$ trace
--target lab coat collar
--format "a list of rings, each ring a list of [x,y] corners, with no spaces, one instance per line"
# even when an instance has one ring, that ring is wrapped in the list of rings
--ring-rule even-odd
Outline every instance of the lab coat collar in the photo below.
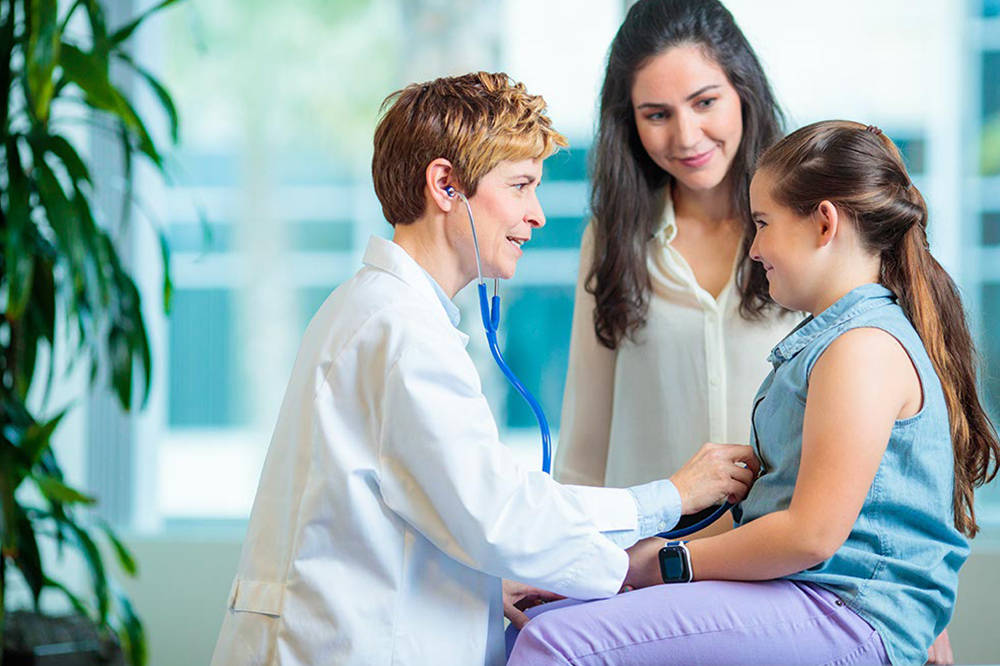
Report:
[[[433,279],[402,247],[390,240],[371,235],[363,260],[365,265],[390,273],[414,289],[424,297],[437,305],[441,314],[458,336],[464,347],[468,344],[469,336],[453,326],[452,322],[431,281]]]

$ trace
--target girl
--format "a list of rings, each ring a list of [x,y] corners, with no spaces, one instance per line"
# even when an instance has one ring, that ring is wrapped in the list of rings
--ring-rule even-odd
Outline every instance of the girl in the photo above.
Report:
[[[631,9],[612,43],[601,97],[599,126],[594,148],[592,202],[593,218],[583,237],[570,350],[570,359],[555,468],[556,477],[566,483],[624,487],[672,473],[707,441],[749,441],[746,419],[756,387],[767,372],[766,353],[797,321],[781,314],[768,297],[764,270],[745,255],[752,233],[747,194],[752,167],[761,151],[780,137],[781,115],[759,62],[728,11],[716,0],[640,0]]]
[[[781,305],[813,314],[771,351],[772,371],[760,388],[752,408],[751,437],[763,469],[746,500],[735,511],[738,527],[728,533],[676,545],[650,538],[631,549],[632,569],[626,584],[641,589],[608,600],[552,610],[529,622],[517,640],[510,664],[567,663],[923,663],[929,645],[951,616],[959,568],[968,554],[967,540],[977,533],[972,490],[996,476],[1000,444],[977,396],[973,347],[955,284],[927,250],[925,202],[910,180],[896,147],[876,127],[834,120],[810,125],[790,135],[763,154],[749,192],[756,233],[749,255],[765,269],[771,297]]]

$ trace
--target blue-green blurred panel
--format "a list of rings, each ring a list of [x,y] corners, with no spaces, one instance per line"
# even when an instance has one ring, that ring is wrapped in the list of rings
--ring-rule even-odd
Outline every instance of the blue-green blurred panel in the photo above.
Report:
[[[179,289],[174,293],[172,314],[169,320],[169,377],[168,420],[170,427],[215,427],[236,425],[239,421],[240,383],[237,376],[237,341],[234,335],[234,308],[232,292],[226,289],[208,288],[204,289]]]
[[[299,322],[300,324],[299,331],[304,332],[309,323],[329,295],[333,291],[334,287],[306,287],[298,290],[297,295],[299,310]]]
[[[995,282],[983,284],[981,295],[982,336],[978,341],[979,350],[983,363],[980,384],[986,393],[981,397],[994,424],[1000,423],[1000,336],[994,334],[1000,324],[1000,283]],[[1000,481],[995,481],[987,487],[980,490],[978,494],[980,500],[985,499],[1000,506]]]
[[[354,241],[353,231],[354,223],[349,220],[304,220],[291,223],[291,237],[290,242],[292,250],[313,252],[320,251],[348,251],[353,249]]]
[[[982,385],[985,390],[985,402],[989,411],[995,422],[1000,418],[1000,337],[994,333],[1000,325],[1000,283],[994,283],[983,284],[981,295],[981,305],[982,329],[985,333],[978,342],[980,353],[984,362],[982,377]]]
[[[995,18],[1000,17],[1000,0],[982,0],[982,16],[985,18]]]
[[[587,148],[570,148],[560,150],[543,162],[543,173],[542,182],[568,180],[587,180]]]
[[[198,223],[174,223],[169,226],[168,236],[172,252],[190,252],[195,253],[228,252],[234,249],[232,224],[209,223],[205,225]]]
[[[526,248],[528,252],[538,249],[578,249],[586,221],[581,217],[549,217],[544,228],[533,230],[531,242]]]
[[[553,430],[558,429],[568,356],[572,315],[574,286],[508,288],[503,298],[506,305],[501,322],[501,328],[505,333],[503,354],[509,365],[528,390],[534,394],[542,406]],[[532,411],[514,389],[508,385],[505,420],[508,427],[529,428],[537,425]]]
[[[922,136],[892,136],[891,138],[898,147],[903,158],[906,168],[910,175],[916,177],[926,172],[926,139]]]
[[[993,211],[991,212],[984,212],[981,217],[981,244],[985,246],[995,246],[1000,245],[1000,212]]]
[[[1000,112],[1000,51],[988,51],[983,53],[982,70],[982,116],[984,121],[994,115]]]

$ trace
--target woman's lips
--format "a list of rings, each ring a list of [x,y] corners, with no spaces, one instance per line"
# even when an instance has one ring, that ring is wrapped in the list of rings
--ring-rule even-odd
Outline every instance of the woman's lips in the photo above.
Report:
[[[715,151],[715,147],[706,152],[686,158],[678,159],[679,162],[685,166],[691,168],[697,168],[705,165],[710,161]]]

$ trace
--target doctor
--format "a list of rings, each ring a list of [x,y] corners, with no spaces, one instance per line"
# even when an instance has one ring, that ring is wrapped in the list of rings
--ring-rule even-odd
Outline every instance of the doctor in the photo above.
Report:
[[[524,245],[545,220],[536,195],[544,158],[566,143],[544,114],[544,102],[502,74],[478,73],[409,86],[389,97],[375,135],[373,181],[386,218],[394,228],[393,241],[372,237],[360,271],[326,300],[305,333],[262,472],[242,554],[212,663],[218,666],[342,664],[503,664],[502,578],[523,582],[509,587],[508,607],[533,586],[583,600],[616,594],[630,566],[624,547],[674,525],[679,517],[726,499],[743,498],[757,466],[749,447],[708,445],[671,478],[626,490],[559,485],[544,473],[520,467],[501,443],[461,331],[452,297],[476,275],[472,233],[463,205],[446,191],[450,186],[466,194],[475,215],[484,275],[511,278]]]

